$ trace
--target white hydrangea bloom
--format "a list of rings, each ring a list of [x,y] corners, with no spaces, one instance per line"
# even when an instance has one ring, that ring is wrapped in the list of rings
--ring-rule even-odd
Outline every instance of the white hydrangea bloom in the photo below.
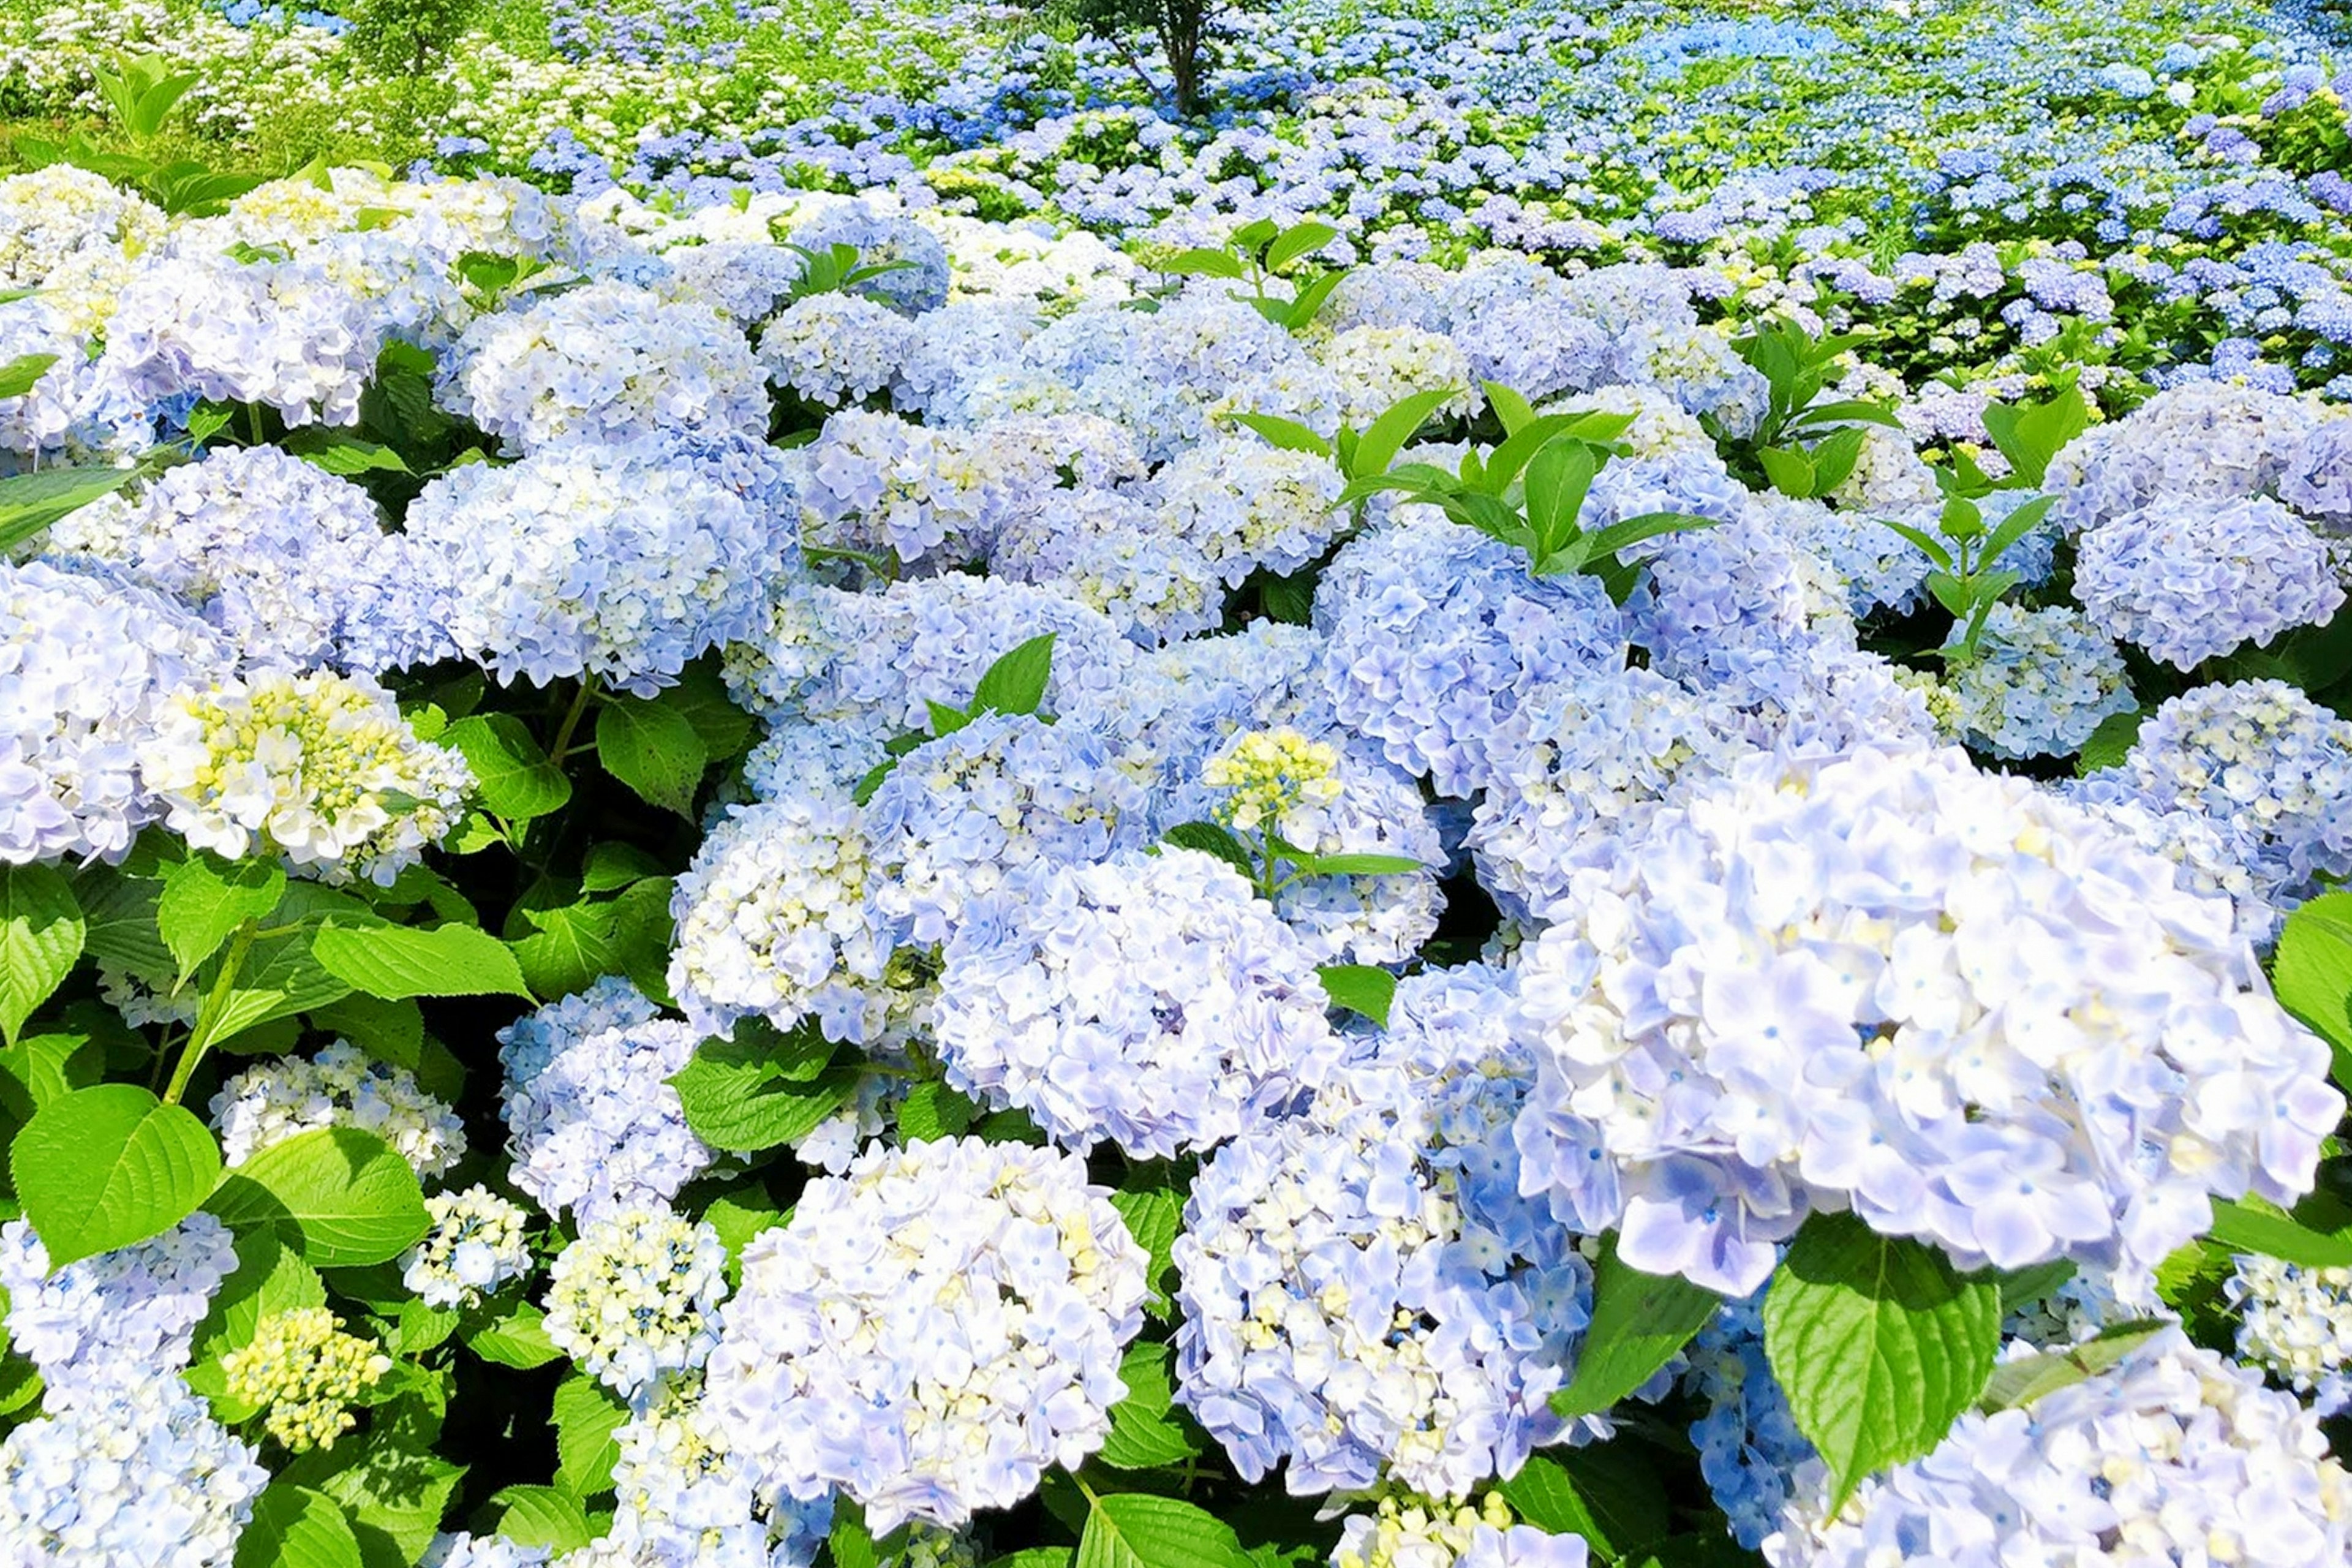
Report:
[[[351,1127],[378,1135],[428,1180],[453,1167],[465,1152],[464,1126],[450,1107],[421,1088],[412,1072],[372,1058],[339,1038],[310,1058],[289,1057],[251,1067],[229,1078],[210,1102],[212,1123],[221,1139],[225,1164],[234,1169],[268,1148],[302,1132],[331,1127]]]

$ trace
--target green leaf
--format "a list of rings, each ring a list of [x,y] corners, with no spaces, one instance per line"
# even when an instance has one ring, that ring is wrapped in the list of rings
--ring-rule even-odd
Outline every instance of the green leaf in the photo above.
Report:
[[[1511,387],[1492,381],[1481,381],[1481,388],[1507,437],[1514,436],[1535,420],[1537,416],[1529,400]]]
[[[321,1491],[279,1480],[269,1485],[254,1502],[251,1519],[237,1540],[233,1568],[362,1568],[359,1545],[349,1521],[336,1500]]]
[[[220,1154],[213,1135],[199,1119],[181,1106],[164,1104],[142,1087],[116,1083],[79,1089],[44,1105],[12,1140],[10,1169],[25,1215],[47,1250],[52,1268],[147,1239],[176,1226],[204,1202],[221,1174]]]
[[[28,393],[61,356],[52,353],[31,353],[18,356],[0,364],[0,398],[15,398]]]
[[[288,881],[284,870],[276,862],[250,860],[230,863],[207,851],[195,850],[166,874],[155,912],[160,933],[178,964],[178,977],[184,982],[248,919],[260,920],[277,907]]]
[[[1170,846],[1208,854],[1226,863],[1254,883],[1258,870],[1255,858],[1229,829],[1218,824],[1207,822],[1191,822],[1173,826],[1162,834],[1162,841]]]
[[[1177,1499],[1141,1493],[1119,1493],[1093,1498],[1076,1556],[1076,1568],[1250,1568],[1250,1562],[1230,1526],[1201,1508]]]
[[[349,1440],[305,1458],[316,1465],[299,1465],[299,1473],[341,1504],[357,1539],[365,1568],[406,1568],[420,1559],[438,1533],[444,1512],[465,1469],[427,1450],[394,1438],[379,1428],[345,1458]]]
[[[1321,249],[1338,237],[1339,231],[1332,225],[1318,220],[1307,220],[1293,226],[1285,230],[1267,246],[1263,264],[1269,272],[1279,274],[1290,264]]]
[[[499,941],[474,925],[450,924],[426,929],[383,926],[354,930],[331,924],[316,932],[311,950],[322,968],[356,989],[386,1001],[410,997],[500,994],[531,999],[513,953]]]
[[[251,1342],[261,1318],[280,1312],[326,1305],[326,1290],[320,1273],[282,1244],[273,1228],[250,1231],[235,1238],[237,1265],[224,1282],[193,1340],[198,1361],[207,1360]]]
[[[581,890],[591,893],[614,892],[645,878],[664,874],[661,863],[641,848],[622,842],[593,845],[583,857],[580,880]]]
[[[2310,1268],[2352,1268],[2352,1237],[2318,1231],[2281,1212],[2253,1205],[2257,1199],[2236,1203],[2219,1197],[2212,1200],[2214,1218],[2207,1241],[2235,1252],[2259,1254]]]
[[[1409,857],[1381,854],[1343,852],[1310,856],[1307,868],[1318,875],[1346,876],[1372,876],[1402,875],[1428,868],[1423,863]]]
[[[1762,1310],[1768,1360],[1787,1394],[1794,1421],[1832,1468],[1832,1493],[1827,1512],[1833,1516],[1861,1480],[1875,1470],[1923,1456],[1934,1447],[1986,1386],[2000,1341],[2000,1291],[1990,1277],[1959,1275],[1941,1252],[1915,1240],[1881,1236],[1853,1215],[1817,1214],[1805,1221],[1768,1289]]]
[[[371,472],[410,473],[410,468],[398,452],[390,447],[344,431],[313,425],[289,433],[279,446],[331,475],[350,477]]]
[[[1939,568],[1948,573],[1954,564],[1954,559],[1946,545],[1920,529],[1889,519],[1881,518],[1877,521],[1918,548]]]
[[[543,1310],[530,1302],[517,1302],[506,1306],[497,1315],[466,1331],[462,1337],[467,1348],[485,1361],[520,1370],[530,1370],[560,1360],[564,1353],[545,1332]]]
[[[2122,763],[2136,743],[2139,731],[2150,715],[2150,710],[2142,709],[2112,714],[2102,720],[2084,743],[2074,764],[2078,777]]]
[[[1666,1534],[1673,1520],[1670,1502],[1654,1467],[1632,1451],[1631,1444],[1622,1441],[1585,1447],[1563,1448],[1531,1455],[1517,1474],[1497,1488],[1519,1519],[1550,1534],[1582,1536],[1604,1561],[1615,1560]]]
[[[1332,457],[1332,445],[1310,427],[1297,421],[1274,416],[1243,413],[1231,416],[1233,421],[1252,430],[1275,447],[1322,458]]]
[[[757,1152],[802,1139],[855,1098],[860,1072],[853,1067],[827,1068],[810,1079],[793,1077],[794,1068],[761,1042],[704,1041],[686,1068],[667,1080],[679,1096],[689,1128],[709,1147],[730,1152]]]
[[[2339,1086],[2352,1084],[2352,894],[2335,892],[2307,901],[2287,917],[2273,958],[2272,980],[2279,1003],[2330,1043],[2334,1060],[2334,1076]]]
[[[524,1547],[550,1546],[560,1552],[583,1549],[595,1537],[584,1511],[573,1498],[556,1487],[519,1485],[504,1488],[490,1500],[497,1533]]]
[[[1178,1193],[1160,1186],[1136,1191],[1118,1189],[1109,1198],[1126,1224],[1130,1236],[1147,1253],[1148,1307],[1157,1315],[1167,1316],[1172,1310],[1172,1299],[1163,1287],[1172,1268],[1172,1246],[1181,1230],[1182,1198]]]
[[[598,714],[595,733],[598,758],[604,770],[650,804],[692,819],[694,798],[709,758],[700,734],[686,717],[657,700],[616,697]]]
[[[898,1110],[898,1126],[902,1140],[909,1143],[961,1136],[977,1119],[981,1107],[942,1081],[929,1080],[913,1085]]]
[[[1648,1382],[1712,1318],[1723,1303],[1720,1297],[1678,1276],[1649,1275],[1621,1261],[1612,1242],[1606,1245],[1595,1267],[1593,1310],[1573,1378],[1550,1402],[1556,1413],[1571,1417],[1605,1412]]]
[[[1056,634],[1047,633],[1024,641],[993,662],[981,676],[974,691],[971,712],[991,711],[1014,715],[1036,714],[1050,679]]]
[[[1317,973],[1332,1005],[1355,1013],[1385,1028],[1396,989],[1396,977],[1387,970],[1363,964],[1331,964],[1319,967]]]
[[[627,1405],[595,1379],[576,1372],[566,1377],[554,1392],[551,1420],[555,1431],[559,1458],[558,1482],[574,1496],[585,1499],[613,1489],[612,1472],[618,1450],[613,1435],[630,1418]]]
[[[1380,415],[1366,427],[1357,445],[1349,476],[1384,472],[1426,422],[1450,399],[1458,395],[1459,387],[1446,386],[1415,393],[1404,397]],[[1515,398],[1517,395],[1506,388],[1499,390]]]
[[[157,986],[169,987],[174,974],[174,963],[155,926],[162,886],[154,879],[128,875],[119,869],[97,866],[79,874],[75,884],[86,923],[85,952],[108,967],[126,973]]]
[[[2000,1363],[1992,1373],[1977,1405],[1989,1414],[2026,1405],[2044,1395],[2111,1369],[2156,1335],[2176,1325],[2168,1320],[2150,1320],[2111,1324],[2086,1342]]]
[[[1111,1429],[1097,1457],[1105,1464],[1118,1469],[1148,1469],[1181,1463],[1200,1454],[1201,1448],[1172,1413],[1172,1385],[1170,1369],[1171,1348],[1163,1342],[1139,1342],[1128,1348],[1119,1372],[1128,1394],[1109,1409]]]
[[[1773,488],[1788,496],[1802,499],[1813,496],[1814,465],[1809,455],[1800,448],[1777,447],[1759,448],[1756,455]]]
[[[58,871],[41,865],[0,865],[0,1039],[13,1045],[31,1014],[61,985],[83,951],[88,928],[71,886]]]
[[[1157,264],[1156,270],[1179,275],[1209,276],[1240,281],[1245,275],[1244,266],[1239,258],[1225,251],[1205,247],[1193,247],[1180,251]]]
[[[276,1020],[320,1008],[348,994],[351,986],[321,967],[312,955],[313,931],[297,930],[255,942],[225,1005],[214,1016],[203,1037],[207,1047]],[[281,909],[289,908],[304,885],[290,885]]]
[[[572,791],[569,780],[549,758],[519,718],[504,712],[467,716],[450,724],[439,742],[463,754],[476,780],[478,796],[486,809],[512,823],[556,812],[569,801]]]
[[[224,1178],[206,1207],[237,1230],[267,1226],[316,1268],[360,1268],[390,1261],[422,1237],[430,1226],[415,1171],[402,1156],[377,1135],[349,1126],[308,1131],[263,1149]]]
[[[685,716],[702,739],[707,755],[715,763],[740,753],[751,738],[753,718],[733,703],[713,656],[689,663],[675,685],[661,694],[664,704]]]
[[[383,1060],[416,1073],[425,1064],[425,1037],[422,1014],[415,999],[386,1001],[357,994],[349,994],[310,1013],[311,1026],[322,1032],[341,1037]],[[454,1093],[442,1098],[455,1100]]]
[[[0,479],[0,551],[11,550],[79,508],[123,488],[138,476],[138,469],[109,468],[56,468]]]

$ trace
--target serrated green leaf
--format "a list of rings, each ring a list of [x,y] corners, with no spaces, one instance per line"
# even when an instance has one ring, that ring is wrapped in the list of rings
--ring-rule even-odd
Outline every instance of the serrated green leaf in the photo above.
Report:
[[[485,1361],[520,1370],[529,1370],[561,1359],[563,1352],[545,1332],[543,1310],[528,1301],[505,1303],[492,1317],[466,1330],[462,1337],[467,1347]]]
[[[689,1128],[709,1147],[730,1152],[757,1152],[802,1139],[854,1098],[860,1075],[855,1067],[831,1068],[810,1079],[795,1079],[765,1045],[705,1040],[687,1067],[667,1080],[678,1094]]]
[[[1161,835],[1162,842],[1174,847],[1208,854],[1224,862],[1253,882],[1258,873],[1255,858],[1230,830],[1218,824],[1207,822],[1191,822],[1175,825]]]
[[[942,1081],[930,1080],[914,1084],[898,1109],[898,1125],[902,1139],[908,1143],[961,1136],[976,1121],[981,1108]]]
[[[1165,1316],[1172,1310],[1172,1300],[1163,1287],[1172,1268],[1172,1246],[1181,1227],[1182,1197],[1180,1194],[1161,1186],[1113,1192],[1110,1200],[1127,1226],[1130,1236],[1147,1253],[1148,1307],[1155,1315]]]
[[[1317,973],[1332,1005],[1360,1015],[1385,1028],[1397,986],[1396,977],[1387,970],[1363,964],[1331,964],[1319,967]]]
[[[1050,632],[1023,642],[992,663],[982,675],[976,686],[970,711],[976,714],[984,710],[1013,715],[1034,715],[1038,711],[1051,678],[1056,635]]]
[[[1559,1449],[1529,1456],[1518,1473],[1497,1487],[1519,1520],[1552,1534],[1581,1536],[1604,1562],[1618,1560],[1639,1547],[1665,1536],[1672,1525],[1672,1508],[1655,1466],[1633,1451],[1633,1445],[1623,1440],[1584,1447]]]
[[[277,863],[253,860],[228,862],[206,851],[195,851],[166,874],[155,910],[159,932],[177,963],[179,978],[186,979],[248,919],[260,920],[277,907],[286,887],[286,872]]]
[[[2299,1222],[2294,1216],[2255,1205],[2258,1200],[2234,1202],[2218,1197],[2212,1200],[2214,1218],[2207,1241],[2235,1252],[2259,1254],[2313,1269],[2352,1267],[2352,1236],[2322,1232]]]
[[[2336,1079],[2339,1086],[2352,1084],[2352,893],[2332,892],[2308,901],[2291,913],[2283,926],[2273,963],[2272,979],[2278,1002],[2330,1043],[2334,1058]]]
[[[310,950],[321,967],[353,988],[381,999],[496,994],[531,998],[513,952],[494,937],[472,925],[448,924],[428,929],[381,926],[354,930],[331,924],[316,932]]]
[[[1994,1369],[1977,1405],[1988,1413],[2024,1406],[2048,1394],[2113,1368],[2155,1336],[2176,1325],[2168,1320],[2150,1320],[2109,1325],[2088,1342],[2000,1363]]]
[[[1677,1276],[1649,1275],[1622,1262],[1610,1244],[1595,1266],[1593,1310],[1572,1381],[1550,1401],[1556,1413],[1571,1417],[1604,1412],[1647,1383],[1722,1307],[1720,1297]]]
[[[560,1552],[576,1551],[588,1545],[594,1537],[588,1520],[578,1501],[559,1488],[519,1484],[503,1489],[490,1499],[498,1533],[523,1547],[550,1547]]]
[[[1249,1568],[1250,1561],[1229,1525],[1202,1509],[1181,1500],[1143,1493],[1118,1493],[1092,1498],[1075,1568]]]
[[[694,799],[709,758],[701,735],[687,717],[660,700],[625,697],[614,699],[598,715],[595,732],[598,758],[606,771],[649,804],[692,818]]]
[[[310,1130],[266,1147],[226,1175],[205,1206],[236,1230],[271,1226],[284,1242],[317,1268],[361,1268],[391,1260],[420,1239],[430,1226],[415,1171],[399,1153],[377,1135],[350,1126]]]
[[[2126,759],[2136,743],[2138,733],[2150,713],[2144,709],[2109,715],[2102,721],[2084,742],[2076,758],[2075,770],[2079,777],[2118,764]]]
[[[572,787],[562,770],[551,762],[519,718],[504,712],[467,716],[450,724],[439,742],[463,754],[476,780],[476,795],[487,810],[512,823],[554,813],[569,802]]]
[[[52,1268],[159,1236],[194,1212],[213,1189],[221,1171],[219,1150],[209,1129],[185,1108],[163,1103],[143,1088],[118,1082],[75,1090],[43,1106],[16,1134],[10,1145],[10,1170],[23,1211],[47,1250]]]
[[[1097,1457],[1105,1464],[1118,1469],[1148,1469],[1182,1463],[1202,1452],[1198,1444],[1173,1414],[1172,1384],[1170,1369],[1171,1348],[1163,1342],[1139,1342],[1129,1346],[1122,1360],[1120,1374],[1128,1394],[1109,1409],[1110,1430]]]
[[[54,868],[39,865],[0,865],[0,1040],[14,1045],[31,1014],[62,984],[83,951],[88,929],[72,886]]]
[[[251,1518],[237,1539],[233,1568],[362,1568],[358,1542],[339,1503],[327,1494],[309,1488],[291,1485],[281,1479],[269,1485],[254,1502]]]
[[[559,1454],[558,1482],[576,1497],[586,1499],[613,1489],[612,1474],[618,1449],[613,1435],[630,1418],[627,1405],[595,1379],[576,1372],[566,1377],[554,1393],[551,1416]]]
[[[465,1469],[418,1446],[392,1437],[380,1426],[354,1447],[350,1439],[299,1459],[288,1470],[339,1502],[357,1540],[365,1568],[407,1568],[421,1558],[440,1531],[443,1514]]]
[[[1762,1311],[1768,1360],[1789,1398],[1792,1417],[1832,1470],[1832,1516],[1869,1473],[1926,1455],[1985,1389],[2000,1338],[2000,1291],[1992,1279],[1959,1275],[1941,1252],[1915,1240],[1881,1236],[1854,1215],[1816,1214],[1804,1223],[1768,1288]]]
[[[260,1320],[271,1314],[326,1305],[325,1285],[317,1271],[282,1244],[274,1229],[263,1228],[241,1234],[234,1239],[237,1266],[224,1281],[193,1338],[196,1359],[211,1359],[251,1342]]]

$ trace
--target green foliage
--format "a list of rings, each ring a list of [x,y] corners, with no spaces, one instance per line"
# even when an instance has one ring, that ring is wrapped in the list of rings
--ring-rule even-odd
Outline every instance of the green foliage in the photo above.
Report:
[[[226,1177],[205,1206],[237,1231],[267,1228],[306,1262],[317,1268],[352,1268],[389,1262],[424,1237],[429,1224],[415,1169],[380,1137],[353,1127],[330,1127],[301,1132],[263,1148]]]
[[[1194,116],[1203,110],[1202,79],[1210,62],[1208,40],[1211,24],[1223,7],[1219,0],[1055,0],[1052,9],[1087,33],[1110,42],[1150,95],[1162,98],[1161,89],[1135,51],[1138,36],[1149,35],[1157,45],[1171,80],[1166,96],[1180,115]]]
[[[1810,499],[1828,493],[1850,475],[1864,447],[1865,425],[1901,428],[1889,405],[1876,399],[1822,397],[1846,353],[1862,340],[1860,333],[1813,335],[1793,319],[1776,318],[1733,340],[1734,350],[1768,382],[1768,407],[1754,431],[1735,438],[1719,429],[1715,433],[1727,462],[1745,478],[1761,478],[1784,494]]]
[[[16,1194],[55,1268],[149,1238],[172,1228],[204,1203],[221,1175],[220,1155],[211,1132],[194,1114],[134,1084],[109,1083],[76,1089],[47,1103],[19,1130],[10,1145],[9,1163]]]
[[[1768,1289],[1763,1310],[1766,1352],[1798,1426],[1831,1467],[1832,1515],[1866,1475],[1928,1453],[1986,1388],[2000,1341],[2001,1291],[1990,1278],[1959,1275],[1940,1251],[1913,1240],[1879,1235],[1852,1215],[1815,1215],[1804,1223]]]
[[[1306,331],[1349,270],[1339,267],[1306,267],[1303,263],[1339,237],[1337,227],[1313,219],[1285,227],[1263,218],[1239,227],[1223,248],[1195,247],[1182,250],[1158,262],[1159,270],[1181,276],[1208,276],[1248,284],[1248,291],[1233,290],[1230,297],[1250,305],[1268,321],[1296,334]],[[1277,292],[1276,283],[1286,284],[1288,292]]]
[[[1677,1276],[1650,1275],[1622,1262],[1612,1243],[1606,1243],[1595,1268],[1592,1314],[1570,1383],[1551,1399],[1554,1412],[1570,1417],[1606,1411],[1648,1382],[1711,1320],[1723,1302],[1718,1296]]]
[[[446,59],[482,13],[484,0],[357,0],[343,47],[374,69],[395,77],[424,78]]]

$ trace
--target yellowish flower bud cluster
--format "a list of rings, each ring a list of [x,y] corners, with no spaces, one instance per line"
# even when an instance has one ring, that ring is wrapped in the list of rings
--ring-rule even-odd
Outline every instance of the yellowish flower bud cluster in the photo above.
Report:
[[[221,1358],[229,1397],[263,1408],[267,1433],[293,1453],[329,1447],[356,1421],[347,1406],[375,1385],[394,1363],[373,1342],[341,1332],[339,1320],[326,1308],[299,1308],[262,1318],[252,1342]]]
[[[1324,806],[1337,802],[1342,791],[1338,748],[1328,742],[1312,741],[1296,730],[1285,727],[1247,733],[1203,766],[1203,783],[1232,793],[1216,812],[1223,822],[1241,831],[1254,831],[1262,826],[1280,833],[1284,816],[1297,805]]]

